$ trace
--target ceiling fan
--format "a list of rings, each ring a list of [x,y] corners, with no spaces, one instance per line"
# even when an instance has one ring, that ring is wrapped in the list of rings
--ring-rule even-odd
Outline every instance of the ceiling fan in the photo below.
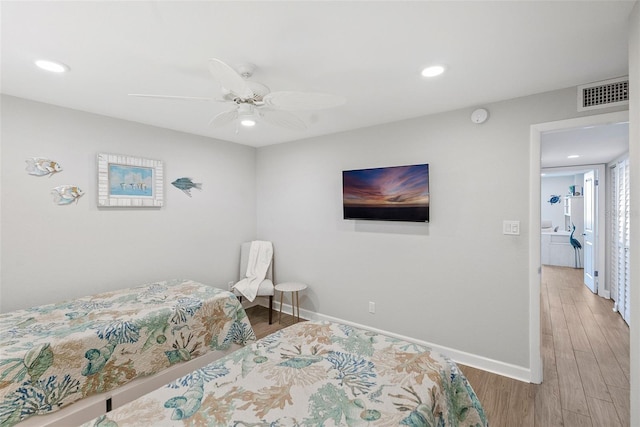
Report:
[[[234,104],[232,109],[217,114],[210,120],[209,125],[213,127],[221,127],[239,119],[241,124],[245,126],[252,126],[256,124],[256,117],[270,124],[294,130],[305,130],[307,126],[305,122],[289,111],[325,109],[339,106],[347,102],[344,97],[332,94],[307,92],[287,91],[277,91],[273,92],[265,85],[249,80],[255,70],[255,66],[251,64],[243,64],[239,66],[237,71],[219,59],[211,58],[209,62],[209,70],[213,77],[222,87],[222,99],[215,99],[203,97],[141,94],[129,94],[129,96],[178,100],[192,100],[225,102]]]

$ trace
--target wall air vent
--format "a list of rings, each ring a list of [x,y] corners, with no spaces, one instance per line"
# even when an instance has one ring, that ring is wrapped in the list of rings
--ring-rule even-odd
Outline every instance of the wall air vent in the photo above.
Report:
[[[578,86],[578,111],[585,111],[606,108],[628,104],[629,100],[629,80],[627,76],[619,78]]]

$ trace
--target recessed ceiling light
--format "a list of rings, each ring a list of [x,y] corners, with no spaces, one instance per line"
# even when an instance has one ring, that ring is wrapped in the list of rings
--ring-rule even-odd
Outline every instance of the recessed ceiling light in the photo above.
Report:
[[[566,158],[570,159],[579,158],[580,156],[581,155],[573,154],[575,155],[570,155]]]
[[[427,77],[434,77],[442,74],[445,70],[444,66],[439,65],[435,65],[426,68],[422,70],[422,76]]]
[[[240,123],[244,126],[247,127],[251,127],[255,125],[256,123],[257,122],[253,119],[249,118],[244,118],[246,119],[242,119]]]
[[[65,72],[69,70],[68,66],[62,63],[53,61],[45,60],[38,60],[34,62],[38,67],[44,70],[57,73],[61,73]]]

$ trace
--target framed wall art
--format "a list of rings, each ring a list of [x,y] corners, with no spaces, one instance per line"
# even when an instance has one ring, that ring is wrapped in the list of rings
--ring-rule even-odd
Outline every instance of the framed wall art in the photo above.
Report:
[[[164,184],[163,165],[162,161],[122,155],[101,153],[97,157],[98,163],[98,207],[147,207],[158,208],[163,206],[163,192]]]

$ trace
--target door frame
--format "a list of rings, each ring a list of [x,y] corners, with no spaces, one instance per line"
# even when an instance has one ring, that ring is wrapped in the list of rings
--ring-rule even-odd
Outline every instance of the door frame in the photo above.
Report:
[[[540,296],[541,278],[541,238],[540,234],[541,188],[540,182],[541,164],[541,136],[543,132],[558,130],[589,126],[620,123],[629,120],[629,112],[626,110],[617,112],[586,116],[578,118],[535,124],[530,125],[530,167],[529,190],[530,199],[529,226],[529,345],[530,382],[538,384],[543,381],[543,371],[541,349]]]

